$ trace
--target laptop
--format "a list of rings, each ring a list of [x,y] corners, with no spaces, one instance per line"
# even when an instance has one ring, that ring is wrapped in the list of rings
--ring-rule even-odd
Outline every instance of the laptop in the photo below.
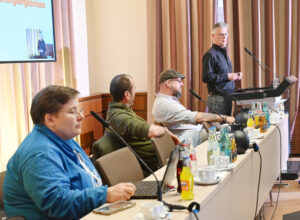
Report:
[[[179,146],[177,146],[171,151],[170,155],[164,175],[162,181],[159,181],[161,186],[162,193],[166,192],[170,187],[174,178],[174,176],[176,172],[178,159],[179,159]],[[136,190],[135,194],[130,198],[132,199],[156,199],[157,197],[157,182],[155,181],[142,181],[138,182],[135,182]]]

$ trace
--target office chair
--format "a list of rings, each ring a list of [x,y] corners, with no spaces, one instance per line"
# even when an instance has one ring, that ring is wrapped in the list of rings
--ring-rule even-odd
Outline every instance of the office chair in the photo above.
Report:
[[[114,136],[112,133],[106,132],[105,132],[103,137],[102,137],[95,142],[93,143],[92,148],[93,158],[96,160],[101,157],[105,155],[115,151],[122,148],[124,145],[119,142]]]
[[[167,164],[167,160],[171,152],[175,147],[175,145],[169,133],[167,132],[165,132],[163,136],[151,138],[152,143],[154,147],[156,154],[158,158],[159,163],[161,167],[165,166]]]
[[[99,173],[104,183],[110,186],[123,182],[135,182],[144,179],[143,171],[137,159],[133,153],[126,146],[125,148],[120,149],[113,152],[105,155],[97,159],[95,163],[95,166]]]
[[[3,219],[1,218],[6,216],[6,215],[4,211],[4,203],[3,199],[4,201],[3,189],[4,179],[6,171],[4,171],[0,173],[0,219]]]
[[[3,189],[4,179],[6,171],[4,171],[0,173],[0,219],[15,220],[24,220],[26,219],[22,216],[16,216],[10,217],[8,218],[4,210],[4,196]]]

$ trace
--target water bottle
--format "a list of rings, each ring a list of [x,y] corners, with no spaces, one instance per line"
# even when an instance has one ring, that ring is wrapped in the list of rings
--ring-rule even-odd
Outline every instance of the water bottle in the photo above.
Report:
[[[273,83],[273,89],[275,89],[279,86],[280,82],[279,78],[275,75],[274,74]]]
[[[197,169],[197,155],[196,150],[193,144],[192,140],[190,140],[190,150],[189,154],[191,163],[191,170],[193,175],[196,175]]]
[[[265,113],[267,124],[267,128],[271,127],[270,126],[270,115],[268,105],[268,103],[264,102],[263,105],[263,112]]]
[[[227,128],[228,127],[222,127],[221,131],[220,144],[219,142],[220,150],[220,155],[228,155],[229,157],[229,151],[228,151],[230,148],[230,139],[228,135]]]

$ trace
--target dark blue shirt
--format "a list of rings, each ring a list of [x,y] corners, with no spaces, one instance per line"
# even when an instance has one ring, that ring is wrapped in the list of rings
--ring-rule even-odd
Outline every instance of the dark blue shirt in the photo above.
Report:
[[[221,93],[216,90],[216,88],[226,93],[231,93],[234,91],[235,85],[234,81],[232,81],[228,80],[227,72],[228,73],[232,73],[232,65],[230,60],[227,54],[226,48],[222,48],[217,45],[213,44],[213,45],[204,55],[202,62],[203,66],[202,73],[202,79],[204,83],[207,83],[207,87],[209,94],[219,94]]]

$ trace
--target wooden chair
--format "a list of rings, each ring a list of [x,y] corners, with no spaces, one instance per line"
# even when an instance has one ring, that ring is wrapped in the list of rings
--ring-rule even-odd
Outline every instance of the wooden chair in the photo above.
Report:
[[[142,169],[137,159],[133,153],[126,147],[115,151],[111,153],[105,155],[96,160],[95,166],[99,173],[104,183],[110,186],[123,182],[133,182],[142,180],[144,177]]]
[[[166,165],[167,164],[167,160],[170,155],[171,151],[175,148],[175,145],[169,133],[167,132],[165,132],[165,134],[159,137],[150,138],[153,144],[153,145],[159,161],[160,166],[162,167]]]

